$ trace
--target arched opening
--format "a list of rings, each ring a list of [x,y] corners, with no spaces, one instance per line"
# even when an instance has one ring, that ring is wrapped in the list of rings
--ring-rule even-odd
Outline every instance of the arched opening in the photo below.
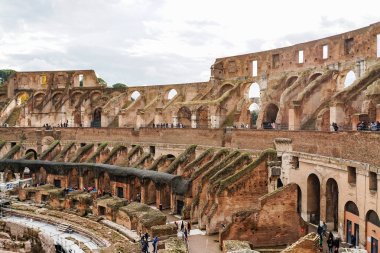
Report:
[[[204,106],[202,106],[197,110],[196,114],[197,122],[197,128],[208,128],[208,107]]]
[[[326,187],[326,222],[328,226],[331,225],[334,231],[338,231],[338,197],[339,193],[338,186],[337,182],[333,179],[331,178],[327,180]]]
[[[16,105],[21,105],[25,103],[29,98],[29,94],[25,92],[23,92],[19,94],[18,93],[16,101]]]
[[[219,97],[223,95],[223,94],[229,90],[231,90],[234,86],[231,84],[227,84],[223,85],[219,91]]]
[[[182,127],[187,127],[191,126],[191,112],[189,108],[184,106],[180,108],[178,112],[178,122],[184,126]]]
[[[150,180],[147,185],[147,189],[146,193],[147,195],[146,204],[150,205],[156,203],[156,187],[155,183],[151,180]]]
[[[299,186],[298,184],[297,187],[297,214],[298,212],[301,216],[302,210],[302,192],[300,187]]]
[[[141,183],[139,178],[135,177],[131,179],[131,199],[132,201],[141,202]]]
[[[276,122],[276,120],[279,109],[275,104],[272,103],[267,106],[265,111],[263,124],[264,124],[263,128],[272,128],[270,124]]]
[[[359,243],[359,213],[357,205],[353,202],[352,201],[348,201],[345,205],[345,214],[344,212],[345,220],[345,236],[346,242],[350,243],[354,243],[356,247]]]
[[[316,122],[316,126],[317,130],[322,131],[330,131],[330,112],[329,108],[325,108],[327,109],[324,109],[318,114]]]
[[[37,152],[33,149],[29,149],[25,152],[26,156],[28,153],[33,153],[33,156],[34,160],[37,160]]]
[[[31,172],[29,168],[27,167],[25,167],[22,174],[22,179],[26,179],[31,178]]]
[[[298,76],[293,76],[289,78],[288,78],[286,82],[286,87],[288,87],[292,85],[298,78]]]
[[[257,118],[258,118],[259,110],[260,109],[258,104],[254,102],[254,103],[251,104],[248,109],[249,109],[250,117],[250,126],[253,127],[251,126],[256,126]]]
[[[308,83],[309,81],[309,83],[317,79],[318,77],[322,75],[322,73],[314,73],[314,74],[310,76]]]
[[[353,84],[353,83],[356,79],[355,73],[352,70],[348,72],[345,78],[344,83],[344,88],[346,88]]]
[[[83,174],[83,186],[87,189],[91,187],[94,188],[95,186],[95,176],[93,170],[86,170]]]
[[[277,180],[277,188],[279,188],[283,187],[283,184],[281,179],[279,177]]]
[[[79,189],[79,177],[78,170],[75,168],[74,168],[69,172],[68,179],[68,187],[74,189]]]
[[[112,191],[111,186],[110,177],[108,173],[106,172],[102,172],[99,176],[98,187],[101,192],[101,194],[111,194]]]
[[[93,114],[93,120],[91,125],[93,126],[91,127],[95,127],[100,128],[101,126],[101,117],[102,109],[100,108],[96,108]]]
[[[140,96],[141,95],[139,91],[134,91],[131,95],[131,101],[136,101]]]
[[[260,98],[260,86],[256,83],[252,83],[249,89],[248,96],[249,99]]]
[[[9,170],[6,172],[5,173],[5,182],[7,182],[14,181],[16,178],[15,173],[14,175],[13,171]]]
[[[174,98],[177,94],[177,91],[175,89],[171,89],[168,93],[167,95],[167,99],[170,100]]]
[[[379,233],[380,227],[380,223],[379,218],[376,212],[372,210],[371,210],[367,212],[366,217],[366,239],[367,237],[366,247],[367,251],[371,253],[378,253],[379,247],[380,231]]]
[[[310,174],[307,180],[307,213],[309,221],[314,224],[319,224],[320,220],[320,182],[318,178],[315,174]]]

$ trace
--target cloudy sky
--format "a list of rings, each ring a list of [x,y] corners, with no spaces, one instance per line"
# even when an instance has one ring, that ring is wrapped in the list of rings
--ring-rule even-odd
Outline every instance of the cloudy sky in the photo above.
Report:
[[[158,84],[204,81],[209,80],[209,69],[215,58],[276,48],[336,34],[365,26],[380,21],[380,0],[343,1],[321,0],[316,1],[294,0],[281,1],[269,0],[262,1],[252,0],[102,0],[0,0],[0,68],[11,68],[21,71],[75,69],[93,69],[110,84],[121,82],[131,85]]]

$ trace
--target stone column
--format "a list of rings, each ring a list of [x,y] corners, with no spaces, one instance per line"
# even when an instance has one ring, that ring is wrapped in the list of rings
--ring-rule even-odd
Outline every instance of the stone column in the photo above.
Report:
[[[300,130],[301,128],[301,106],[298,104],[293,103],[293,108],[290,108],[289,111],[289,130]]]
[[[162,198],[162,192],[160,188],[162,187],[158,186],[156,188],[156,206],[158,210],[160,207],[161,202]]]
[[[94,179],[95,183],[95,187],[98,192],[99,189],[99,181],[98,177],[95,177]]]
[[[342,127],[344,123],[345,114],[344,111],[344,106],[343,102],[336,102],[335,104],[330,107],[330,127],[334,122],[338,124],[339,130],[342,130]],[[332,131],[334,131],[333,128]]]
[[[84,186],[84,182],[83,175],[80,175],[79,178],[79,189],[82,190],[83,190]]]
[[[177,127],[178,121],[178,117],[179,116],[176,115],[172,116],[173,124],[174,127]]]
[[[131,201],[131,186],[130,181],[131,180],[127,179],[125,185],[125,198],[129,200],[127,201]]]
[[[170,207],[172,213],[176,213],[176,194],[172,192],[171,192]]]
[[[380,104],[377,104],[376,107],[376,121],[379,121],[380,123]]]
[[[191,127],[193,128],[197,128],[197,121],[196,112],[192,112],[191,119]]]
[[[142,182],[141,185],[141,203],[146,204],[147,204],[148,198],[148,182]]]
[[[0,172],[0,183],[3,183],[4,181],[4,172]]]

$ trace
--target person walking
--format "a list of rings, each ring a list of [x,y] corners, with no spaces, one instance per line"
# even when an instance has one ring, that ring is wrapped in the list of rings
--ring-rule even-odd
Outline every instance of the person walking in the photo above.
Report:
[[[332,233],[330,231],[327,241],[328,250],[330,251],[328,251],[329,253],[333,253],[333,248],[334,238]]]
[[[157,250],[158,238],[159,237],[155,236],[152,242],[153,249],[153,253],[157,253]]]
[[[188,235],[190,235],[191,226],[191,222],[189,220],[187,223],[187,227]]]
[[[184,223],[182,219],[181,226],[181,230],[183,233],[184,229]]]
[[[338,236],[334,241],[333,245],[334,247],[334,253],[338,253],[339,251],[340,243],[340,239]]]

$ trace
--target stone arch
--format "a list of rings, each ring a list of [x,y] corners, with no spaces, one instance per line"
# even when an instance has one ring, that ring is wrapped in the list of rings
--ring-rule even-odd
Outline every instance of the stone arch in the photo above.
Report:
[[[74,168],[70,170],[68,177],[68,186],[69,188],[73,188],[78,189],[79,187],[79,174],[77,169],[75,168]]]
[[[133,201],[140,202],[141,200],[141,182],[139,178],[138,177],[134,177],[130,179],[131,187],[131,200]]]
[[[292,85],[298,78],[298,76],[293,76],[289,77],[285,82],[287,88],[288,87]]]
[[[93,127],[101,127],[101,119],[102,109],[103,108],[99,107],[95,109],[93,113],[93,119],[91,125]]]
[[[338,185],[335,179],[331,178],[330,177],[327,181],[326,186],[326,224],[331,223],[333,230],[336,231],[338,230],[338,218],[339,190]]]
[[[73,92],[70,96],[70,101],[72,106],[76,107],[82,105],[80,104],[81,102],[81,97],[83,96],[83,92],[79,91],[77,91]]]
[[[316,129],[320,131],[330,131],[330,110],[329,108],[325,108],[319,112],[317,117],[316,124]]]
[[[179,109],[177,114],[178,118],[178,122],[183,124],[184,127],[188,127],[191,126],[191,111],[188,107],[184,106]]]
[[[89,96],[91,101],[95,101],[102,97],[102,95],[101,91],[97,90],[93,90],[95,91],[90,92]]]
[[[209,124],[209,115],[208,117],[209,112],[209,108],[206,106],[202,106],[198,108],[196,112],[197,128],[208,128]]]
[[[21,105],[25,103],[29,98],[29,94],[26,92],[21,92],[17,94],[16,99],[16,103],[17,105]]]
[[[255,82],[256,83],[252,83],[249,87],[248,94],[248,99],[260,98],[261,93],[259,84]]]
[[[46,93],[44,92],[38,92],[36,93],[35,93],[33,97],[34,105],[35,106],[40,106],[38,105],[42,104],[46,97]]]
[[[156,203],[156,186],[154,182],[155,181],[149,180],[146,184],[146,201],[145,199],[146,204],[150,205]]]
[[[352,85],[356,79],[356,76],[353,70],[350,70],[345,76],[343,84],[343,88],[346,88]]]
[[[223,94],[229,90],[231,90],[234,86],[232,84],[228,83],[224,84],[223,84],[220,89],[218,93],[218,95],[219,97],[223,95]]]
[[[378,252],[379,247],[378,243],[379,239],[378,232],[377,232],[380,228],[380,221],[377,213],[373,210],[369,210],[366,215],[366,234],[365,238],[367,238],[370,240],[367,243],[366,247],[368,252]]]
[[[266,107],[264,113],[264,119],[263,123],[272,123],[276,122],[276,120],[279,109],[277,105],[273,103],[269,103]]]
[[[297,214],[298,212],[301,216],[302,212],[302,191],[299,185],[297,183]]]
[[[53,105],[57,104],[62,98],[63,94],[62,92],[56,92],[52,94],[52,96],[51,100]]]
[[[355,239],[356,245],[358,245],[359,239],[359,223],[360,225],[359,218],[359,211],[357,206],[354,202],[350,201],[349,201],[345,204],[344,211],[345,209],[344,215],[345,219],[344,217],[345,238],[347,242],[352,242],[352,235],[354,235],[356,240]]]
[[[307,213],[308,219],[311,223],[315,224],[319,224],[320,218],[320,181],[317,175],[314,174],[310,174],[307,179]]]
[[[323,74],[319,72],[316,73],[314,73],[310,75],[308,79],[308,83],[309,83],[315,80],[320,76]]]
[[[37,160],[37,152],[33,149],[28,149],[25,153],[25,155],[29,153],[33,153],[33,156],[34,160]]]
[[[138,91],[136,90],[132,92],[130,98],[131,101],[134,101],[138,99],[141,95],[142,94]]]
[[[171,100],[176,96],[177,96],[178,93],[176,89],[172,88],[174,89],[169,90],[166,95],[165,97],[167,100]]]
[[[95,174],[93,170],[85,170],[83,173],[83,185],[85,188],[94,187],[95,187]]]
[[[112,192],[111,183],[110,175],[105,171],[104,171],[100,173],[98,180],[98,187],[102,194],[106,193],[110,193]]]
[[[256,103],[254,102],[249,105],[248,110],[250,116],[250,120],[249,124],[251,127],[256,125],[260,109],[259,105]]]

